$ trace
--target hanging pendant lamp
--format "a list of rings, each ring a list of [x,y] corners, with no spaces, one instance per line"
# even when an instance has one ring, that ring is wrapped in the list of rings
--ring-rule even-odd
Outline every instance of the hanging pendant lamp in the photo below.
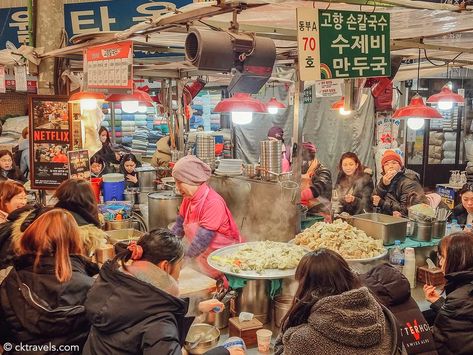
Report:
[[[213,112],[217,113],[228,112],[232,114],[232,119],[233,123],[238,124],[249,124],[252,120],[252,116],[253,112],[262,113],[266,113],[266,106],[260,101],[250,96],[250,94],[244,93],[236,93],[230,98],[224,99],[217,104],[213,111]]]
[[[79,91],[79,92],[72,94],[67,102],[74,103],[79,103],[82,110],[92,110],[97,107],[97,103],[105,101],[105,96],[103,93],[95,92]]]
[[[153,103],[153,100],[149,94],[141,90],[134,90],[133,94],[112,94],[108,96],[106,100],[110,102],[121,102],[123,111],[129,113],[133,113],[137,112],[141,103],[143,107]]]
[[[338,110],[341,115],[347,115],[351,114],[351,111],[346,111],[344,107],[345,107],[344,97],[342,95],[341,99],[332,104],[331,107],[334,110]]]
[[[433,108],[425,105],[423,98],[419,95],[418,90],[419,83],[420,77],[420,48],[419,51],[418,57],[417,80],[417,90],[416,95],[412,98],[410,102],[407,106],[397,109],[393,114],[392,118],[399,119],[407,119],[407,124],[410,129],[416,130],[422,128],[426,119],[442,119],[443,117],[440,112]]]
[[[285,104],[277,100],[276,97],[273,96],[266,104],[267,110],[268,113],[273,114],[277,114],[279,109],[282,109],[287,107]]]
[[[444,85],[439,93],[432,95],[427,99],[427,103],[433,104],[437,104],[439,109],[444,110],[448,110],[452,108],[455,103],[459,104],[460,103],[464,103],[464,97],[460,95],[453,92],[450,88],[448,84]]]

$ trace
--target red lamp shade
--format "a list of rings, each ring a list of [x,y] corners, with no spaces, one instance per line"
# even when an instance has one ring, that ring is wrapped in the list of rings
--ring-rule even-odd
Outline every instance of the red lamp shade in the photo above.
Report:
[[[69,102],[78,102],[81,100],[93,100],[104,101],[106,96],[102,93],[97,92],[93,92],[79,91],[79,92],[72,94],[69,99]]]
[[[152,104],[153,100],[149,94],[141,90],[134,90],[133,94],[112,94],[108,96],[106,100],[110,102],[136,101],[140,102],[141,103],[148,103]]]
[[[411,100],[409,105],[401,108],[395,111],[392,117],[400,119],[416,118],[429,119],[440,119],[444,117],[435,109],[431,107],[425,105],[422,97],[416,94]]]
[[[266,104],[266,105],[268,108],[271,107],[279,109],[286,108],[286,105],[283,103],[279,101],[274,97],[272,97]]]
[[[341,97],[341,99],[332,104],[331,107],[333,110],[337,110],[344,109],[344,97]]]
[[[446,86],[443,86],[440,92],[431,96],[427,99],[427,103],[437,104],[441,102],[464,103],[464,99],[465,98],[460,95],[455,93],[450,89],[448,85],[444,85]]]
[[[217,113],[224,112],[253,112],[266,113],[266,106],[260,101],[256,99],[251,97],[250,94],[244,93],[236,93],[230,98],[224,99],[217,104],[213,111]]]

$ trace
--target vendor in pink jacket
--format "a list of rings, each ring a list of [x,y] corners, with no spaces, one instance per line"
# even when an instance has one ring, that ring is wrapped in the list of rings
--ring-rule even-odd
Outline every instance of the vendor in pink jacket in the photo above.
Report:
[[[207,184],[211,174],[211,168],[197,157],[191,155],[180,159],[175,165],[172,172],[177,188],[182,195],[183,199],[176,222],[172,231],[176,235],[183,236],[187,239],[189,246],[187,253],[188,257],[195,258],[202,270],[216,279],[221,275],[207,264],[207,256],[215,250],[241,242],[239,230],[223,198]]]

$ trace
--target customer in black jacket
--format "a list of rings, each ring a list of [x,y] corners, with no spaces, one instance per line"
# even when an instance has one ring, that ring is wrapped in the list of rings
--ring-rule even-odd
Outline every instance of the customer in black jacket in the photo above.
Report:
[[[447,282],[445,288],[446,298],[440,296],[433,285],[424,285],[425,298],[432,303],[431,307],[437,314],[434,322],[433,333],[439,355],[473,355],[473,234],[469,232],[461,232],[452,234],[442,239],[438,253],[439,264],[445,274]]]
[[[410,170],[404,168],[402,158],[395,152],[391,150],[387,150],[383,155],[381,163],[383,170],[383,176],[376,187],[373,199],[373,205],[380,208],[380,213],[408,217],[408,208],[411,204],[424,203],[428,203],[421,185],[420,184],[418,174]],[[417,197],[413,202],[413,196]]]
[[[335,187],[339,201],[342,207],[340,212],[345,212],[354,215],[372,211],[372,203],[371,199],[374,188],[371,169],[364,167],[356,154],[348,151],[341,156],[339,164],[339,175],[338,175]]]
[[[21,239],[18,257],[14,262],[13,268],[0,286],[0,343],[11,343],[14,347],[8,354],[18,354],[22,351],[15,351],[15,345],[21,344],[36,345],[55,345],[56,351],[52,349],[36,352],[34,354],[64,354],[79,353],[87,337],[90,327],[85,315],[84,303],[87,293],[94,281],[92,276],[98,272],[97,266],[81,256],[82,245],[77,224],[69,213],[60,209],[54,209],[43,214],[27,228]],[[73,345],[79,347],[68,351],[62,350],[58,347]]]
[[[303,144],[303,162],[301,170],[302,174],[301,203],[309,208],[309,213],[326,216],[330,216],[331,210],[332,186],[332,179],[330,170],[319,162],[316,156],[316,146],[308,141]]]
[[[456,219],[458,223],[463,227],[467,224],[473,224],[473,183],[465,183],[459,193],[461,199],[461,203],[457,205],[454,209],[452,214],[451,219]]]
[[[166,230],[158,229],[145,234],[137,243],[131,243],[124,252],[119,253],[115,259],[106,263],[100,271],[100,275],[87,297],[86,306],[87,316],[93,325],[83,352],[84,355],[121,354],[152,354],[181,355],[185,338],[194,318],[186,316],[189,310],[189,300],[179,298],[179,291],[177,282],[185,253],[183,241]],[[208,312],[217,307],[223,310],[223,304],[216,300],[210,300],[199,303],[199,311]],[[221,348],[214,354],[231,354],[233,353]],[[132,259],[132,264],[125,267],[124,262]]]
[[[392,265],[387,263],[383,263],[375,267],[365,274],[361,275],[361,279],[382,304],[388,308],[394,315],[399,323],[402,340],[408,354],[436,355],[435,346],[431,330],[428,324],[414,299],[411,296],[410,284],[404,275]]]

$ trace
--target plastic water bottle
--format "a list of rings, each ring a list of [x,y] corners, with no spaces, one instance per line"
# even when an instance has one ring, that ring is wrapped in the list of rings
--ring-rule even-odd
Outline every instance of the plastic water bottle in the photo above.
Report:
[[[451,234],[452,234],[452,223],[448,222],[446,225],[445,237],[446,236],[447,236]]]
[[[394,248],[392,249],[391,250],[389,260],[390,258],[390,263],[396,267],[401,272],[404,264],[404,253],[400,246],[400,244],[401,244],[399,240],[397,240],[396,239]]]
[[[451,233],[461,232],[462,231],[461,227],[458,223],[457,219],[452,219],[452,228]]]
[[[408,280],[411,288],[415,288],[416,286],[416,270],[415,249],[413,248],[409,247],[405,249],[405,263],[402,271],[404,275]]]

